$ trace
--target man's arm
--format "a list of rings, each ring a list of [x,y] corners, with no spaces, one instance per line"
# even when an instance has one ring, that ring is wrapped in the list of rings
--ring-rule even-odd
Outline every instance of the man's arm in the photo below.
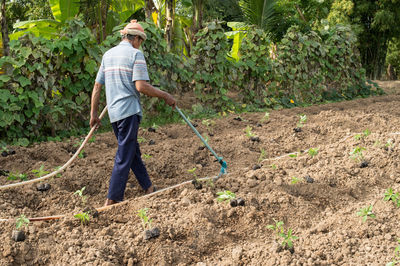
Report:
[[[176,104],[176,100],[168,93],[153,87],[153,86],[148,83],[147,81],[143,80],[139,80],[135,81],[136,88],[139,92],[151,97],[157,97],[163,99],[170,106],[174,108],[175,108]]]
[[[98,109],[100,97],[101,90],[102,88],[102,84],[97,82],[95,82],[95,83],[92,94],[91,101],[91,110],[90,127],[97,126],[97,128],[100,124],[100,120],[98,116]]]

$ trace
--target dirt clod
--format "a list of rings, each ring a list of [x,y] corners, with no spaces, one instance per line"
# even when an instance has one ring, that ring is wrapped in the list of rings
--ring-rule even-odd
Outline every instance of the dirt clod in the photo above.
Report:
[[[144,241],[145,240],[150,240],[150,239],[158,237],[160,234],[160,229],[157,227],[155,227],[149,230],[145,230],[143,234]]]
[[[250,138],[251,141],[256,142],[260,142],[260,138],[258,136],[254,136]]]
[[[313,183],[314,181],[315,180],[308,175],[307,174],[304,178],[307,183]]]
[[[241,198],[238,198],[237,201],[238,206],[245,206],[245,200]]]
[[[236,207],[238,204],[236,199],[231,199],[230,202],[230,206],[232,207]]]
[[[302,132],[302,128],[298,127],[294,128],[293,129],[296,134],[297,133]]]
[[[148,132],[154,132],[152,133],[156,132],[156,129],[152,127],[149,127],[148,130]]]
[[[8,156],[8,152],[6,151],[4,151],[0,154],[4,157]]]
[[[156,144],[154,140],[151,139],[148,144],[151,145],[155,145]]]
[[[24,241],[26,237],[25,238],[25,234],[24,231],[18,230],[13,230],[12,233],[12,239],[17,242],[22,241]]]
[[[39,191],[43,192],[49,190],[51,187],[51,185],[47,183],[41,183],[36,186],[37,191]]]
[[[369,163],[366,161],[365,161],[360,164],[360,168],[364,168],[368,167]]]

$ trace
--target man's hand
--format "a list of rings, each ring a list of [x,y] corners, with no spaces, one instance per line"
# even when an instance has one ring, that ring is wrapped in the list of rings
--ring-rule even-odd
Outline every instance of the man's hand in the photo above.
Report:
[[[173,96],[168,93],[167,92],[164,98],[165,102],[170,106],[173,108],[175,108],[176,104],[176,100],[173,97]]]
[[[96,127],[96,131],[101,124],[101,121],[98,116],[91,116],[90,122],[90,126],[91,128],[95,126]]]

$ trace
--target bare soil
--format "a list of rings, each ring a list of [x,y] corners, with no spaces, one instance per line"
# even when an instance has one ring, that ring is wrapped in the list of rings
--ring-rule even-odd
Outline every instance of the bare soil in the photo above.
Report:
[[[16,242],[10,238],[15,225],[12,221],[0,222],[0,265],[268,265],[383,265],[392,260],[400,233],[400,209],[391,202],[383,201],[385,191],[390,187],[396,192],[400,192],[400,133],[399,84],[394,83],[389,95],[309,107],[271,111],[269,120],[262,121],[264,113],[245,114],[229,116],[213,119],[216,124],[207,128],[200,119],[194,121],[202,134],[213,133],[208,142],[228,164],[228,174],[214,183],[204,182],[202,189],[196,190],[191,183],[147,198],[138,198],[144,194],[132,173],[125,194],[126,203],[103,212],[84,226],[72,216],[86,207],[74,192],[86,186],[87,205],[99,207],[104,203],[117,145],[113,133],[96,134],[96,140],[85,147],[86,157],[77,159],[61,176],[46,181],[52,188],[46,192],[37,191],[35,184],[0,191],[0,218],[15,218],[22,214],[32,217],[66,214],[65,218],[49,221],[31,222],[26,230],[26,241]],[[220,170],[220,166],[187,125],[182,123],[158,127],[154,133],[140,128],[142,155],[154,183],[161,189],[193,179],[193,175],[187,171],[196,167],[196,177],[215,176]],[[0,158],[0,169],[16,173],[27,173],[29,179],[34,178],[33,169],[39,169],[42,164],[49,171],[64,164],[71,156],[78,138],[72,138],[67,141],[35,144],[30,147],[15,147],[16,154]],[[265,226],[283,220],[285,232],[290,228],[298,239],[294,240],[294,252],[279,248],[274,232]],[[153,219],[152,225],[160,229],[160,237],[147,240],[143,240],[143,229],[136,211],[149,207],[148,216]],[[216,192],[231,190],[245,200],[245,206],[232,207],[216,200]],[[359,163],[351,159],[349,154],[355,147],[364,147],[363,155],[369,166],[361,168]],[[364,223],[357,211],[372,204],[376,218],[368,218]],[[299,114],[307,114],[307,122],[297,134],[293,130],[299,120]],[[252,141],[244,131],[249,126],[260,141]],[[368,128],[372,134],[359,140],[353,137],[361,133]],[[17,182],[0,175],[0,185]],[[306,151],[311,148],[318,148],[318,155],[312,156]],[[394,145],[386,149],[385,145],[390,138]],[[306,175],[314,179],[313,183],[306,182]],[[261,156],[261,149],[265,150],[265,157]],[[386,88],[389,83],[380,83]],[[293,185],[294,177],[299,180]]]

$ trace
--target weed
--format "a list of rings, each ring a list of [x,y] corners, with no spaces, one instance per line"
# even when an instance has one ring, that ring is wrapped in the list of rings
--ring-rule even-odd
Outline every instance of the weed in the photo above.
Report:
[[[388,188],[384,195],[384,201],[393,201],[396,206],[399,207],[400,207],[400,196],[398,192],[394,193],[392,188]]]
[[[234,193],[230,191],[227,190],[222,192],[217,192],[218,197],[217,198],[218,202],[223,202],[224,200],[227,204],[230,200],[237,198],[236,197],[235,193]]]
[[[10,173],[7,178],[7,180],[17,180],[19,179],[21,181],[25,181],[27,180],[27,176],[26,174],[18,173],[12,174],[14,173]]]
[[[311,148],[308,150],[308,154],[312,157],[316,156],[318,154],[318,150],[320,149],[317,148]]]
[[[159,127],[160,126],[155,123],[153,123],[151,127],[155,129],[158,129]]]
[[[302,128],[306,123],[307,119],[307,116],[304,114],[300,114],[299,116],[299,120],[297,124],[298,129],[299,128]]]
[[[262,162],[265,158],[266,160],[267,155],[265,149],[261,148],[260,149],[260,155],[258,159],[258,163]]]
[[[363,222],[365,222],[368,218],[368,217],[372,218],[376,218],[376,216],[372,211],[373,206],[371,205],[364,208],[361,208],[357,213],[357,215],[363,218]]]
[[[32,170],[32,173],[34,173],[35,177],[40,178],[40,177],[45,175],[49,173],[49,172],[44,170],[44,165],[42,164],[38,170],[36,169]]]
[[[275,164],[271,164],[270,167],[274,170],[278,169],[277,168],[277,165]]]
[[[202,124],[205,125],[208,131],[208,132],[212,133],[212,131],[211,127],[215,125],[215,121],[210,119],[204,119],[203,121],[202,119]]]
[[[140,144],[145,142],[148,140],[143,137],[139,137],[138,139],[137,137],[137,142]]]
[[[5,153],[9,153],[9,150],[6,145],[2,146],[1,145],[0,153],[7,152]]]
[[[293,231],[290,227],[287,232],[286,234],[283,227],[284,223],[281,221],[277,221],[273,220],[275,221],[275,225],[267,225],[267,228],[272,230],[275,231],[276,237],[278,239],[282,239],[281,242],[282,240],[281,244],[282,248],[286,248],[292,249],[293,247],[293,240],[299,239],[298,238],[298,237],[293,235]]]
[[[144,208],[137,211],[137,214],[140,218],[142,222],[142,224],[143,230],[147,230],[146,229],[150,230],[152,229],[151,222],[152,224],[152,219],[149,219],[149,217],[147,215],[148,208]]]
[[[392,139],[388,139],[386,143],[385,144],[385,148],[388,149],[393,149],[394,145],[394,144]]]
[[[79,213],[75,215],[74,216],[74,217],[80,220],[81,224],[81,225],[85,225],[89,223],[90,219],[89,213],[87,212],[81,212],[83,213]]]
[[[298,157],[298,154],[296,153],[292,153],[294,154],[289,154],[289,157],[294,158]]]
[[[291,184],[296,184],[300,182],[301,180],[300,179],[296,177],[292,177]]]
[[[22,227],[23,227],[27,228],[30,222],[30,220],[23,214],[21,214],[16,220],[16,229],[18,230]]]
[[[351,158],[357,162],[361,163],[362,162],[364,161],[363,151],[366,150],[365,148],[361,147],[357,147],[353,149],[354,150],[349,153],[349,154]]]
[[[96,141],[96,137],[94,135],[87,141],[90,143],[94,143]]]
[[[86,204],[87,200],[87,196],[85,196],[83,195],[83,191],[84,191],[86,187],[82,187],[81,189],[74,192],[74,195],[78,195],[80,197],[83,204],[84,205]]]

